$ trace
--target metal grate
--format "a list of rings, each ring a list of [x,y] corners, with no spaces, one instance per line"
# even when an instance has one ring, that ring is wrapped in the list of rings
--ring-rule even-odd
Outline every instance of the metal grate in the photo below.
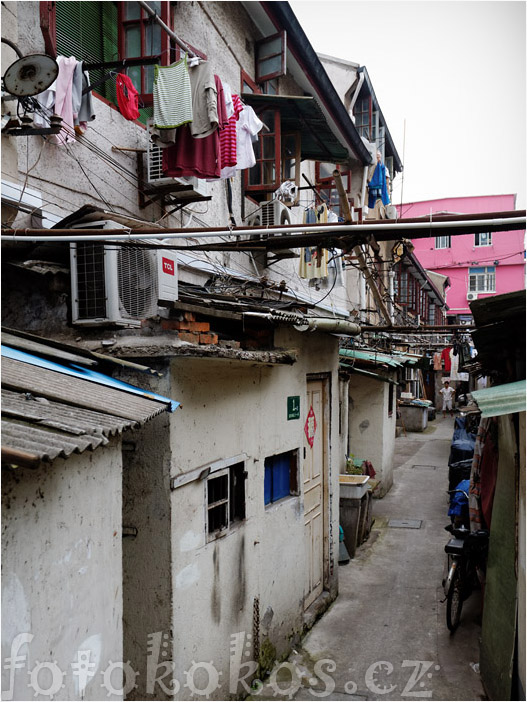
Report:
[[[436,470],[437,466],[433,465],[432,465],[413,464],[415,465],[410,466],[415,469],[424,470]]]
[[[105,257],[104,244],[82,243],[77,243],[76,252],[76,258],[78,289],[78,319],[89,319],[106,317],[106,292],[104,268],[105,264]]]
[[[391,519],[388,523],[388,527],[396,528],[400,528],[419,529],[422,523],[422,520],[410,519]]]
[[[130,247],[120,247],[118,254],[118,280],[120,304],[125,315],[135,319],[143,319],[153,315],[157,312],[158,290],[157,265],[156,252],[146,249]]]

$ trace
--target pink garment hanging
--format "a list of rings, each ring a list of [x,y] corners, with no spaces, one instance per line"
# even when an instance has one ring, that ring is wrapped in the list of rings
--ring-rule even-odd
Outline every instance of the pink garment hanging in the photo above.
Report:
[[[132,121],[138,119],[140,115],[138,105],[138,93],[131,79],[126,74],[118,73],[116,80],[116,84],[117,100],[120,112],[127,120]]]
[[[70,57],[58,56],[57,61],[59,68],[59,72],[55,84],[55,97],[54,112],[62,118],[64,126],[59,133],[50,137],[50,142],[63,145],[75,141],[73,134],[74,130],[73,102],[72,97],[72,88],[74,72],[77,64],[75,57]]]
[[[228,121],[227,126],[220,133],[221,160],[223,168],[236,165],[237,161],[237,136],[236,123],[240,114],[244,108],[238,95],[235,94],[232,96],[234,109],[234,114]]]

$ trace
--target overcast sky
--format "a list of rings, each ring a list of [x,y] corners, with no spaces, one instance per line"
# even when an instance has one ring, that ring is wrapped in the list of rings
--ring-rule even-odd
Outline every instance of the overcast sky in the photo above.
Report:
[[[404,164],[404,179],[399,175],[394,183],[393,201],[399,205],[402,187],[404,202],[454,196],[518,193],[517,208],[526,207],[526,56],[525,45],[526,27],[525,2],[430,0],[398,1],[360,0],[304,0],[289,2],[315,51],[365,65],[397,150]]]

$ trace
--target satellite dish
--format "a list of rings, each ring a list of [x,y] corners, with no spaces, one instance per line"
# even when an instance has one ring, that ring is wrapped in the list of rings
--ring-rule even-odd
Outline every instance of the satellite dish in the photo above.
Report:
[[[45,90],[54,82],[58,75],[59,69],[57,62],[52,58],[45,54],[32,54],[19,59],[9,66],[5,73],[3,78],[5,90],[16,97],[26,97],[38,94]]]

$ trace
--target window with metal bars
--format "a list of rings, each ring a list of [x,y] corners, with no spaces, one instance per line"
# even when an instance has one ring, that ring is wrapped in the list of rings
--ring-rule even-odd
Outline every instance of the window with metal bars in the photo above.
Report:
[[[209,539],[214,538],[228,530],[235,522],[244,521],[246,512],[245,507],[245,482],[247,475],[244,462],[240,462],[232,465],[225,469],[212,474],[207,480],[206,485],[207,531]]]

